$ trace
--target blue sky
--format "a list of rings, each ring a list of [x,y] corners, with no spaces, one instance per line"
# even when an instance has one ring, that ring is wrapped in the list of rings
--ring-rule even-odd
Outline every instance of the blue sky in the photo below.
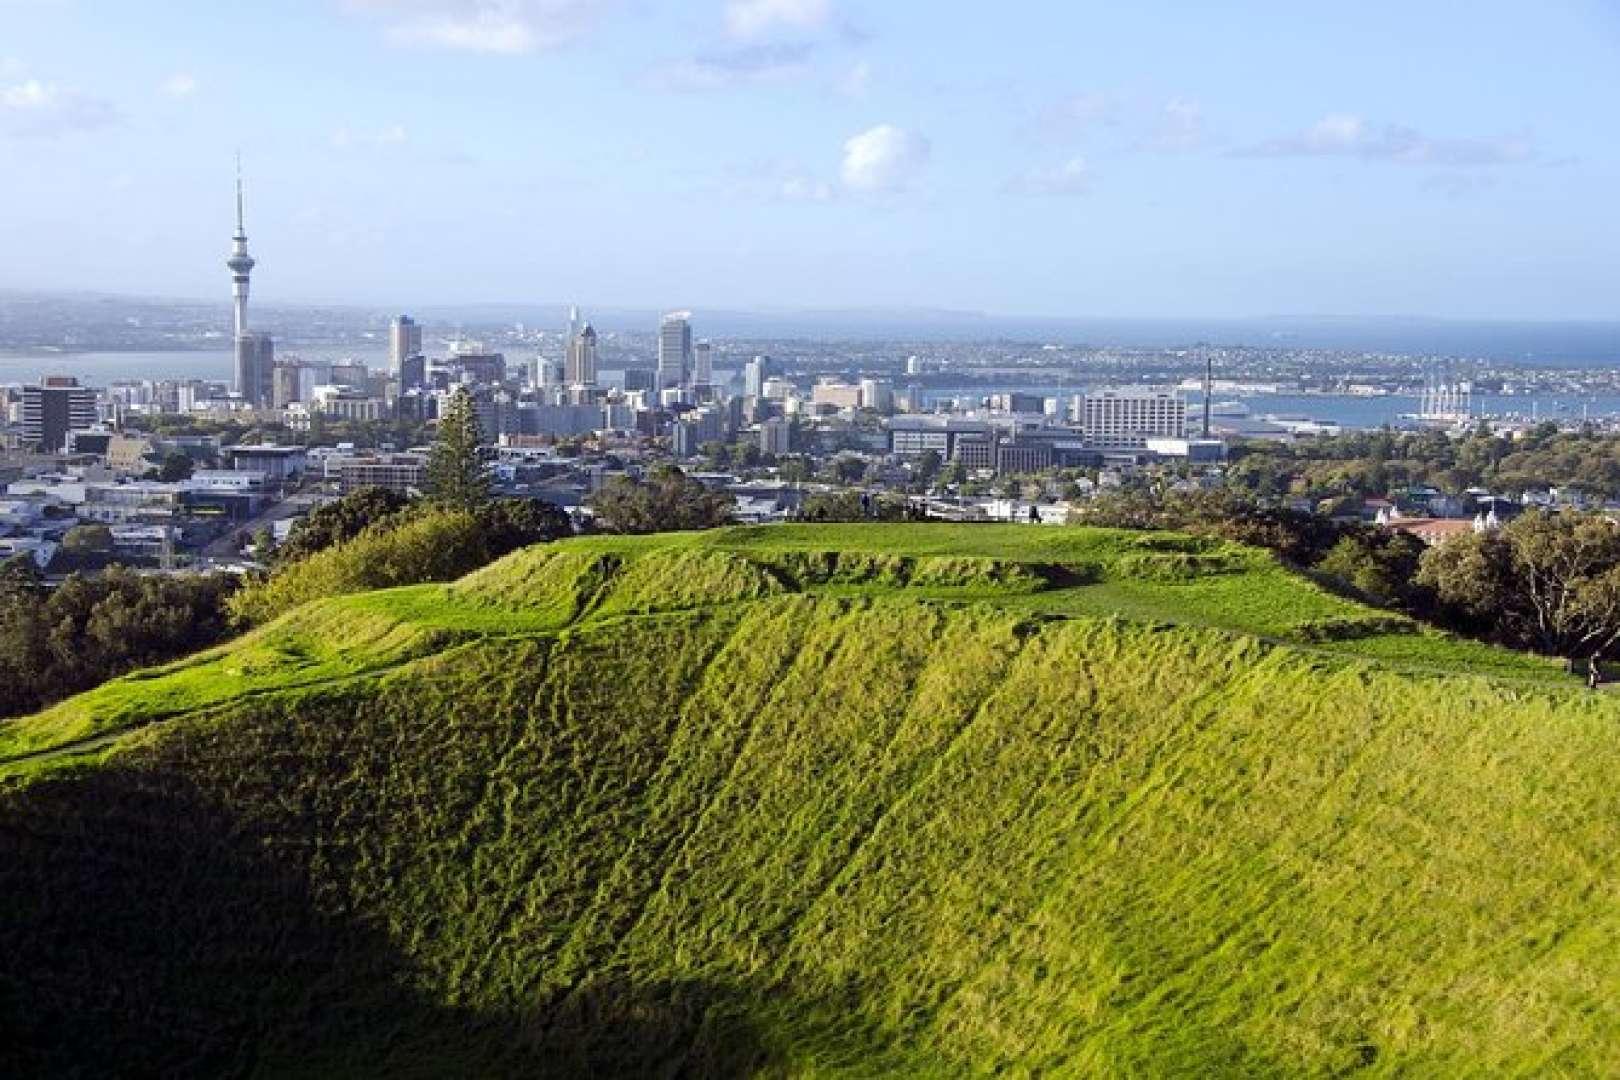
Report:
[[[0,285],[225,297],[233,152],[245,157],[257,299],[387,305],[524,300],[649,307],[933,307],[1061,316],[1432,315],[1461,317],[1620,318],[1620,4],[1613,0],[1208,4],[931,0],[278,0],[273,4],[0,0]]]

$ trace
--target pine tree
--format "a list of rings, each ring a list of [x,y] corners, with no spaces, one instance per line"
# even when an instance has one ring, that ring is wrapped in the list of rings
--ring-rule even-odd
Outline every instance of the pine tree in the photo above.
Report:
[[[479,455],[482,433],[472,398],[462,387],[452,395],[439,423],[437,438],[428,461],[427,482],[429,493],[439,503],[457,509],[472,511],[488,502],[491,496],[489,473]]]

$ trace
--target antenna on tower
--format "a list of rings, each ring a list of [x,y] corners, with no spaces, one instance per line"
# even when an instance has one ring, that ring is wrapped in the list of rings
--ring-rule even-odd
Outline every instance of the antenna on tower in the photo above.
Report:
[[[236,195],[237,229],[238,235],[245,235],[245,221],[242,165],[241,154],[239,149],[236,154]]]

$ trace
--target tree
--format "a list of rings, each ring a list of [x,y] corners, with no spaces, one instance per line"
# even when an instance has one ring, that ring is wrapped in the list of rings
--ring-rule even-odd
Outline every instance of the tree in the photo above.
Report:
[[[891,496],[875,496],[852,491],[816,494],[806,499],[799,511],[800,520],[817,523],[878,521],[883,522],[896,522],[910,520],[912,516],[909,501]]]
[[[114,548],[114,541],[111,529],[104,525],[92,524],[73,526],[63,537],[63,548],[76,554],[109,554]]]
[[[943,463],[942,457],[938,451],[933,449],[928,449],[919,456],[915,465],[914,474],[919,482],[926,485],[932,483],[940,473]]]
[[[427,463],[427,486],[432,499],[445,506],[471,512],[490,499],[491,479],[479,452],[483,437],[473,400],[465,388],[458,388],[452,395],[439,424],[438,434]]]
[[[857,457],[845,456],[837,459],[834,466],[834,474],[839,481],[845,484],[853,484],[858,483],[865,477],[867,469],[867,463]]]
[[[728,494],[712,490],[687,476],[676,466],[664,465],[657,468],[644,481],[622,476],[612,479],[589,500],[598,525],[607,532],[632,534],[706,529],[731,524],[735,500]]]
[[[814,471],[812,462],[807,458],[801,455],[781,457],[778,463],[778,474],[784,482],[793,483],[802,483],[806,481],[812,476]]]
[[[1516,647],[1529,648],[1548,654],[1574,657],[1612,650],[1620,638],[1620,528],[1600,516],[1575,514],[1548,516],[1533,514],[1518,518],[1501,529],[1457,538],[1429,550],[1422,559],[1417,582],[1433,589],[1441,606],[1465,626]]]
[[[410,584],[453,580],[492,561],[486,531],[471,512],[431,508],[391,527],[375,528],[259,579],[235,593],[228,604],[232,618],[240,626],[256,626],[305,603],[327,597]]]
[[[503,498],[493,500],[478,508],[474,516],[484,534],[484,542],[492,559],[533,544],[557,540],[573,534],[572,522],[566,512],[552,504],[534,498]]]
[[[194,472],[195,464],[191,457],[183,453],[170,453],[165,456],[157,472],[157,479],[162,482],[171,483],[184,481],[191,478]]]
[[[1402,607],[1411,605],[1420,598],[1415,580],[1424,549],[1422,542],[1406,533],[1362,530],[1342,537],[1314,568],[1317,572],[1371,602],[1386,607]]]
[[[73,574],[57,588],[46,590],[36,573],[7,570],[0,574],[0,716],[29,712],[137,667],[163,662],[218,642],[228,631],[222,604],[235,582],[226,576],[142,576],[116,568],[91,579]]]
[[[287,538],[275,553],[278,564],[295,562],[357,536],[371,527],[396,521],[401,512],[411,505],[411,500],[402,494],[380,487],[362,487],[347,495],[317,508],[294,524]]]

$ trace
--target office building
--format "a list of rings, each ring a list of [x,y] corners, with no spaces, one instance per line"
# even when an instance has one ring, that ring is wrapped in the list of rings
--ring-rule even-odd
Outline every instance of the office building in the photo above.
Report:
[[[1052,439],[1013,438],[999,442],[996,448],[995,471],[1002,475],[1009,475],[1037,473],[1052,467],[1054,463],[1055,448]]]
[[[780,456],[790,453],[792,449],[792,423],[784,418],[773,418],[762,422],[760,426],[760,449],[762,454]]]
[[[301,477],[307,466],[307,451],[304,447],[254,444],[228,447],[223,452],[232,470],[249,472],[264,476],[270,483],[279,483]]]
[[[485,385],[497,385],[506,382],[506,363],[504,354],[479,351],[456,352],[451,358],[451,363],[460,369],[462,374],[476,384]]]
[[[1182,439],[1186,437],[1187,404],[1178,392],[1133,389],[1088,392],[1080,400],[1079,419],[1087,445],[1102,448],[1144,448],[1149,438]]]
[[[861,389],[859,385],[849,384],[836,381],[825,381],[817,384],[812,391],[812,405],[839,409],[853,409],[860,408],[862,403]]]
[[[302,364],[296,361],[276,362],[273,367],[272,390],[272,407],[283,411],[291,404],[305,400],[301,379],[303,368]]]
[[[987,402],[991,411],[1033,415],[1045,415],[1048,400],[1044,396],[1018,392],[992,394]]]
[[[886,380],[864,379],[859,382],[861,407],[887,415],[894,411],[894,396],[892,384]]]
[[[327,473],[329,477],[336,472],[341,492],[348,493],[367,487],[380,487],[405,494],[417,493],[425,488],[427,472],[427,456],[420,454],[386,454],[357,457],[342,457],[328,462]]]
[[[693,364],[691,380],[694,386],[707,388],[713,384],[712,353],[711,343],[706,340],[696,342],[693,351]]]
[[[891,454],[906,458],[916,458],[931,450],[947,461],[956,457],[958,443],[963,437],[988,436],[990,426],[984,421],[932,416],[905,416],[892,418],[888,423]]]
[[[422,354],[422,329],[410,316],[401,315],[394,318],[390,325],[389,346],[390,372],[397,376],[402,374],[405,362],[409,359]]]
[[[398,383],[400,392],[404,393],[421,388],[426,385],[426,357],[420,354],[416,354],[404,358],[400,365],[398,372]]]
[[[81,387],[75,378],[63,376],[48,376],[37,385],[25,386],[22,390],[21,410],[22,442],[28,448],[48,453],[63,452],[70,431],[94,427],[97,420],[96,392],[91,388]]]
[[[767,380],[780,373],[775,363],[770,357],[761,355],[754,358],[745,366],[744,377],[744,396],[758,398],[765,396],[764,385]]]
[[[595,387],[597,379],[597,332],[587,323],[569,340],[565,368],[565,381],[570,386]]]
[[[657,387],[659,391],[683,387],[689,379],[693,362],[693,343],[690,312],[682,311],[667,314],[662,319],[658,342]]]
[[[366,390],[369,374],[367,367],[361,362],[349,360],[330,364],[329,383],[335,385],[358,391]]]
[[[273,406],[275,356],[273,340],[269,334],[249,332],[235,338],[236,362],[236,387],[244,402],[254,408],[268,408]]]
[[[716,406],[704,406],[694,410],[673,424],[671,430],[671,449],[675,456],[685,458],[699,456],[704,444],[721,440],[725,434],[725,417]]]
[[[566,363],[546,357],[537,357],[534,363],[533,385],[541,390],[557,388],[565,385]]]

